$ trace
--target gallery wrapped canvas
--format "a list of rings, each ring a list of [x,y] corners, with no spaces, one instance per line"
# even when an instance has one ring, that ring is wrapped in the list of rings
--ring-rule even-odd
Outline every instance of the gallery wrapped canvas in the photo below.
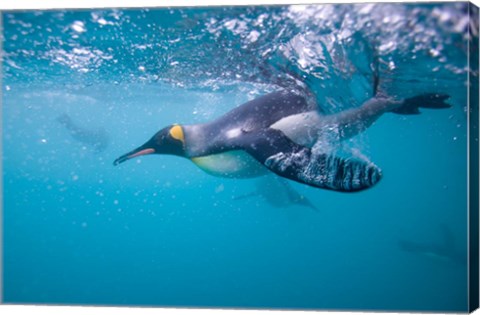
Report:
[[[479,27],[478,8],[469,2],[431,3],[379,3],[78,9],[10,10],[1,11],[2,273],[2,302],[6,304],[123,306],[372,311],[470,312],[478,307],[478,155],[479,151],[478,104]]]

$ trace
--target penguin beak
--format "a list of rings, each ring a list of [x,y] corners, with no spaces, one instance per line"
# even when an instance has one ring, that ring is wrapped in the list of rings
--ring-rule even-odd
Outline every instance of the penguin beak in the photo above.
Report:
[[[113,163],[115,166],[128,160],[139,156],[151,154],[156,152],[155,151],[153,148],[144,148],[144,146],[143,146],[123,155],[116,159]]]

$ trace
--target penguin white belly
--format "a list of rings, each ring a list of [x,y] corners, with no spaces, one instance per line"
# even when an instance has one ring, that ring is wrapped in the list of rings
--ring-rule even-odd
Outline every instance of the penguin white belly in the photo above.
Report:
[[[289,116],[283,118],[271,125],[270,128],[282,131],[286,136],[296,143],[304,146],[311,147],[314,145],[317,140],[319,132],[325,125],[325,117],[321,115],[316,111],[311,111]]]
[[[232,151],[216,154],[191,158],[191,159],[199,168],[212,175],[220,177],[245,178],[257,177],[265,174],[269,171],[265,167],[246,152],[240,150],[236,151]]]

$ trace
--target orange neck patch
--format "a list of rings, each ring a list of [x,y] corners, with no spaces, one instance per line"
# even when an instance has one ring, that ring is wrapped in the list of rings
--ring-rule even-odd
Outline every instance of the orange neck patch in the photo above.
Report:
[[[172,138],[181,141],[184,145],[185,141],[183,130],[181,126],[179,125],[174,125],[170,130],[169,132]]]

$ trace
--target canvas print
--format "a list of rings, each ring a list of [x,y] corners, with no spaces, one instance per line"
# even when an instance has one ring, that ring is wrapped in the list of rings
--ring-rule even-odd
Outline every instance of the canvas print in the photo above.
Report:
[[[370,311],[467,312],[478,306],[478,8],[468,2],[434,3],[380,3],[80,9],[14,10],[1,12],[2,271],[2,301],[9,304],[82,305]]]

